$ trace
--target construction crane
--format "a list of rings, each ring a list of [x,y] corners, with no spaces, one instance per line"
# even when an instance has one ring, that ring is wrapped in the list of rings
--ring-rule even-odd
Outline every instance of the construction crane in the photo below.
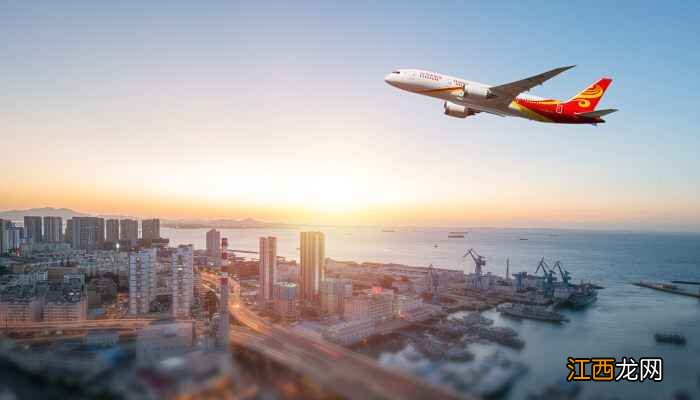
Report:
[[[428,289],[432,296],[432,303],[437,305],[438,301],[439,281],[439,277],[432,264],[430,264],[428,268],[427,281],[428,279]]]

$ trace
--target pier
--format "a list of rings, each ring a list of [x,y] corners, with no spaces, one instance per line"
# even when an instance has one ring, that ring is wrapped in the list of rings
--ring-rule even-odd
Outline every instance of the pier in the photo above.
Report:
[[[692,297],[700,299],[700,291],[696,293],[690,292],[677,287],[678,286],[671,284],[657,283],[641,281],[636,283],[633,283],[635,286],[644,287],[656,290],[685,296]]]

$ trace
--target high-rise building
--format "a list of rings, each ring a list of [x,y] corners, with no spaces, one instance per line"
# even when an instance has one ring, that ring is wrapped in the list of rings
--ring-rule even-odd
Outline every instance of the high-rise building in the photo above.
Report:
[[[120,240],[129,241],[132,246],[136,244],[138,240],[138,221],[133,219],[124,219],[120,221]]]
[[[2,219],[0,219],[0,255],[4,254],[7,250],[6,244],[7,232],[6,232],[8,220]]]
[[[72,237],[73,227],[73,220],[69,218],[66,222],[66,228],[63,241],[67,243],[72,244],[72,240],[73,236]]]
[[[142,221],[142,239],[160,239],[160,219],[147,219]]]
[[[190,310],[193,302],[193,281],[194,249],[193,245],[179,245],[172,254],[172,282],[171,286],[172,292],[172,310],[174,318],[189,318],[190,314]]]
[[[274,291],[273,295],[274,299],[274,303],[273,310],[283,321],[288,322],[295,321],[298,317],[297,298],[297,284],[290,282],[278,282],[274,284]]]
[[[72,220],[71,244],[74,249],[96,249],[101,247],[104,242],[104,237],[105,233],[104,226],[104,219],[95,217],[73,217]]]
[[[273,301],[273,286],[276,281],[277,260],[276,247],[276,237],[261,237],[259,240],[259,254],[260,258],[259,263],[259,295],[261,305],[265,305]]]
[[[42,226],[42,218],[39,216],[24,216],[24,227],[25,231],[26,239],[28,243],[34,243],[43,241]]]
[[[344,307],[346,296],[346,286],[348,285],[349,281],[341,279],[327,278],[321,282],[320,295],[320,304],[322,313],[328,315],[338,315],[342,316],[344,312]]]
[[[5,252],[19,249],[25,236],[24,235],[24,228],[16,226],[14,223],[5,220],[4,237],[4,242],[3,247]]]
[[[219,260],[221,257],[221,250],[220,245],[221,241],[220,232],[213,228],[206,233],[206,247],[207,255],[211,257],[217,257]]]
[[[63,241],[63,234],[62,217],[43,216],[43,242],[57,243]]]
[[[218,345],[227,349],[229,348],[230,334],[229,308],[229,296],[230,292],[229,281],[229,277],[227,273],[222,273],[220,280],[220,292],[219,313],[220,315],[218,331]]]
[[[115,219],[108,219],[106,222],[106,241],[112,243],[118,243],[119,239],[119,220]]]
[[[302,302],[307,303],[317,303],[319,296],[321,283],[325,278],[325,241],[323,232],[301,232],[300,255],[300,297]]]
[[[149,312],[150,307],[150,303],[155,296],[156,278],[156,269],[157,255],[155,249],[145,249],[138,252],[129,253],[129,314],[144,314]]]

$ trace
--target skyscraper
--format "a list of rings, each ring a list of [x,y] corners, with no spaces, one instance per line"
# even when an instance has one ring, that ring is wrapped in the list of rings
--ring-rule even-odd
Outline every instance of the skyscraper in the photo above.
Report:
[[[138,252],[129,253],[129,314],[144,314],[149,312],[150,304],[151,300],[155,297],[156,275],[156,249],[145,249]]]
[[[160,239],[160,219],[147,219],[142,221],[142,239]]]
[[[133,219],[124,219],[120,221],[120,240],[128,240],[131,245],[135,245],[138,240],[138,221]]]
[[[269,304],[273,299],[273,287],[276,281],[277,260],[276,251],[276,237],[261,237],[259,240],[259,254],[260,258],[259,265],[259,281],[260,285],[259,292],[260,301],[261,305]]]
[[[43,216],[43,242],[57,243],[63,241],[63,234],[62,217]]]
[[[212,229],[206,233],[206,247],[207,255],[211,257],[217,257],[219,260],[221,257],[221,250],[220,245],[221,241],[220,236],[220,232],[215,229]]]
[[[72,234],[73,230],[73,220],[69,218],[66,222],[66,227],[63,241],[67,243],[72,244],[72,240],[73,238]]]
[[[119,240],[119,220],[115,219],[108,219],[106,222],[106,242],[117,243]]]
[[[74,249],[96,249],[101,247],[104,242],[104,237],[105,233],[104,228],[104,219],[95,217],[72,217],[72,233],[71,244]]]
[[[300,298],[302,302],[315,304],[318,300],[320,292],[320,284],[325,278],[325,241],[323,232],[301,232],[300,255]]]
[[[27,242],[32,243],[40,242],[43,240],[42,227],[42,218],[39,216],[24,216],[24,226],[26,238]]]
[[[178,318],[189,318],[193,299],[193,279],[194,249],[193,245],[181,245],[172,253],[172,282],[171,286],[172,292],[172,307],[173,317]]]
[[[4,254],[8,249],[7,248],[7,228],[9,221],[4,219],[0,219],[0,255]]]

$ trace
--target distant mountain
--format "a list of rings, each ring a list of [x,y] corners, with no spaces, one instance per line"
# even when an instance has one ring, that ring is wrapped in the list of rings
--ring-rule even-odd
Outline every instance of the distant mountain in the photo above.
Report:
[[[0,218],[4,219],[19,220],[23,219],[24,216],[53,216],[62,217],[64,220],[68,218],[90,216],[90,214],[83,213],[67,208],[62,208],[44,207],[42,208],[34,208],[23,210],[12,210],[0,212]]]
[[[281,228],[294,227],[295,225],[259,221],[250,218],[240,220],[228,219],[202,220],[162,220],[162,226],[166,227],[187,229],[202,228],[228,228],[233,229],[256,228]]]

